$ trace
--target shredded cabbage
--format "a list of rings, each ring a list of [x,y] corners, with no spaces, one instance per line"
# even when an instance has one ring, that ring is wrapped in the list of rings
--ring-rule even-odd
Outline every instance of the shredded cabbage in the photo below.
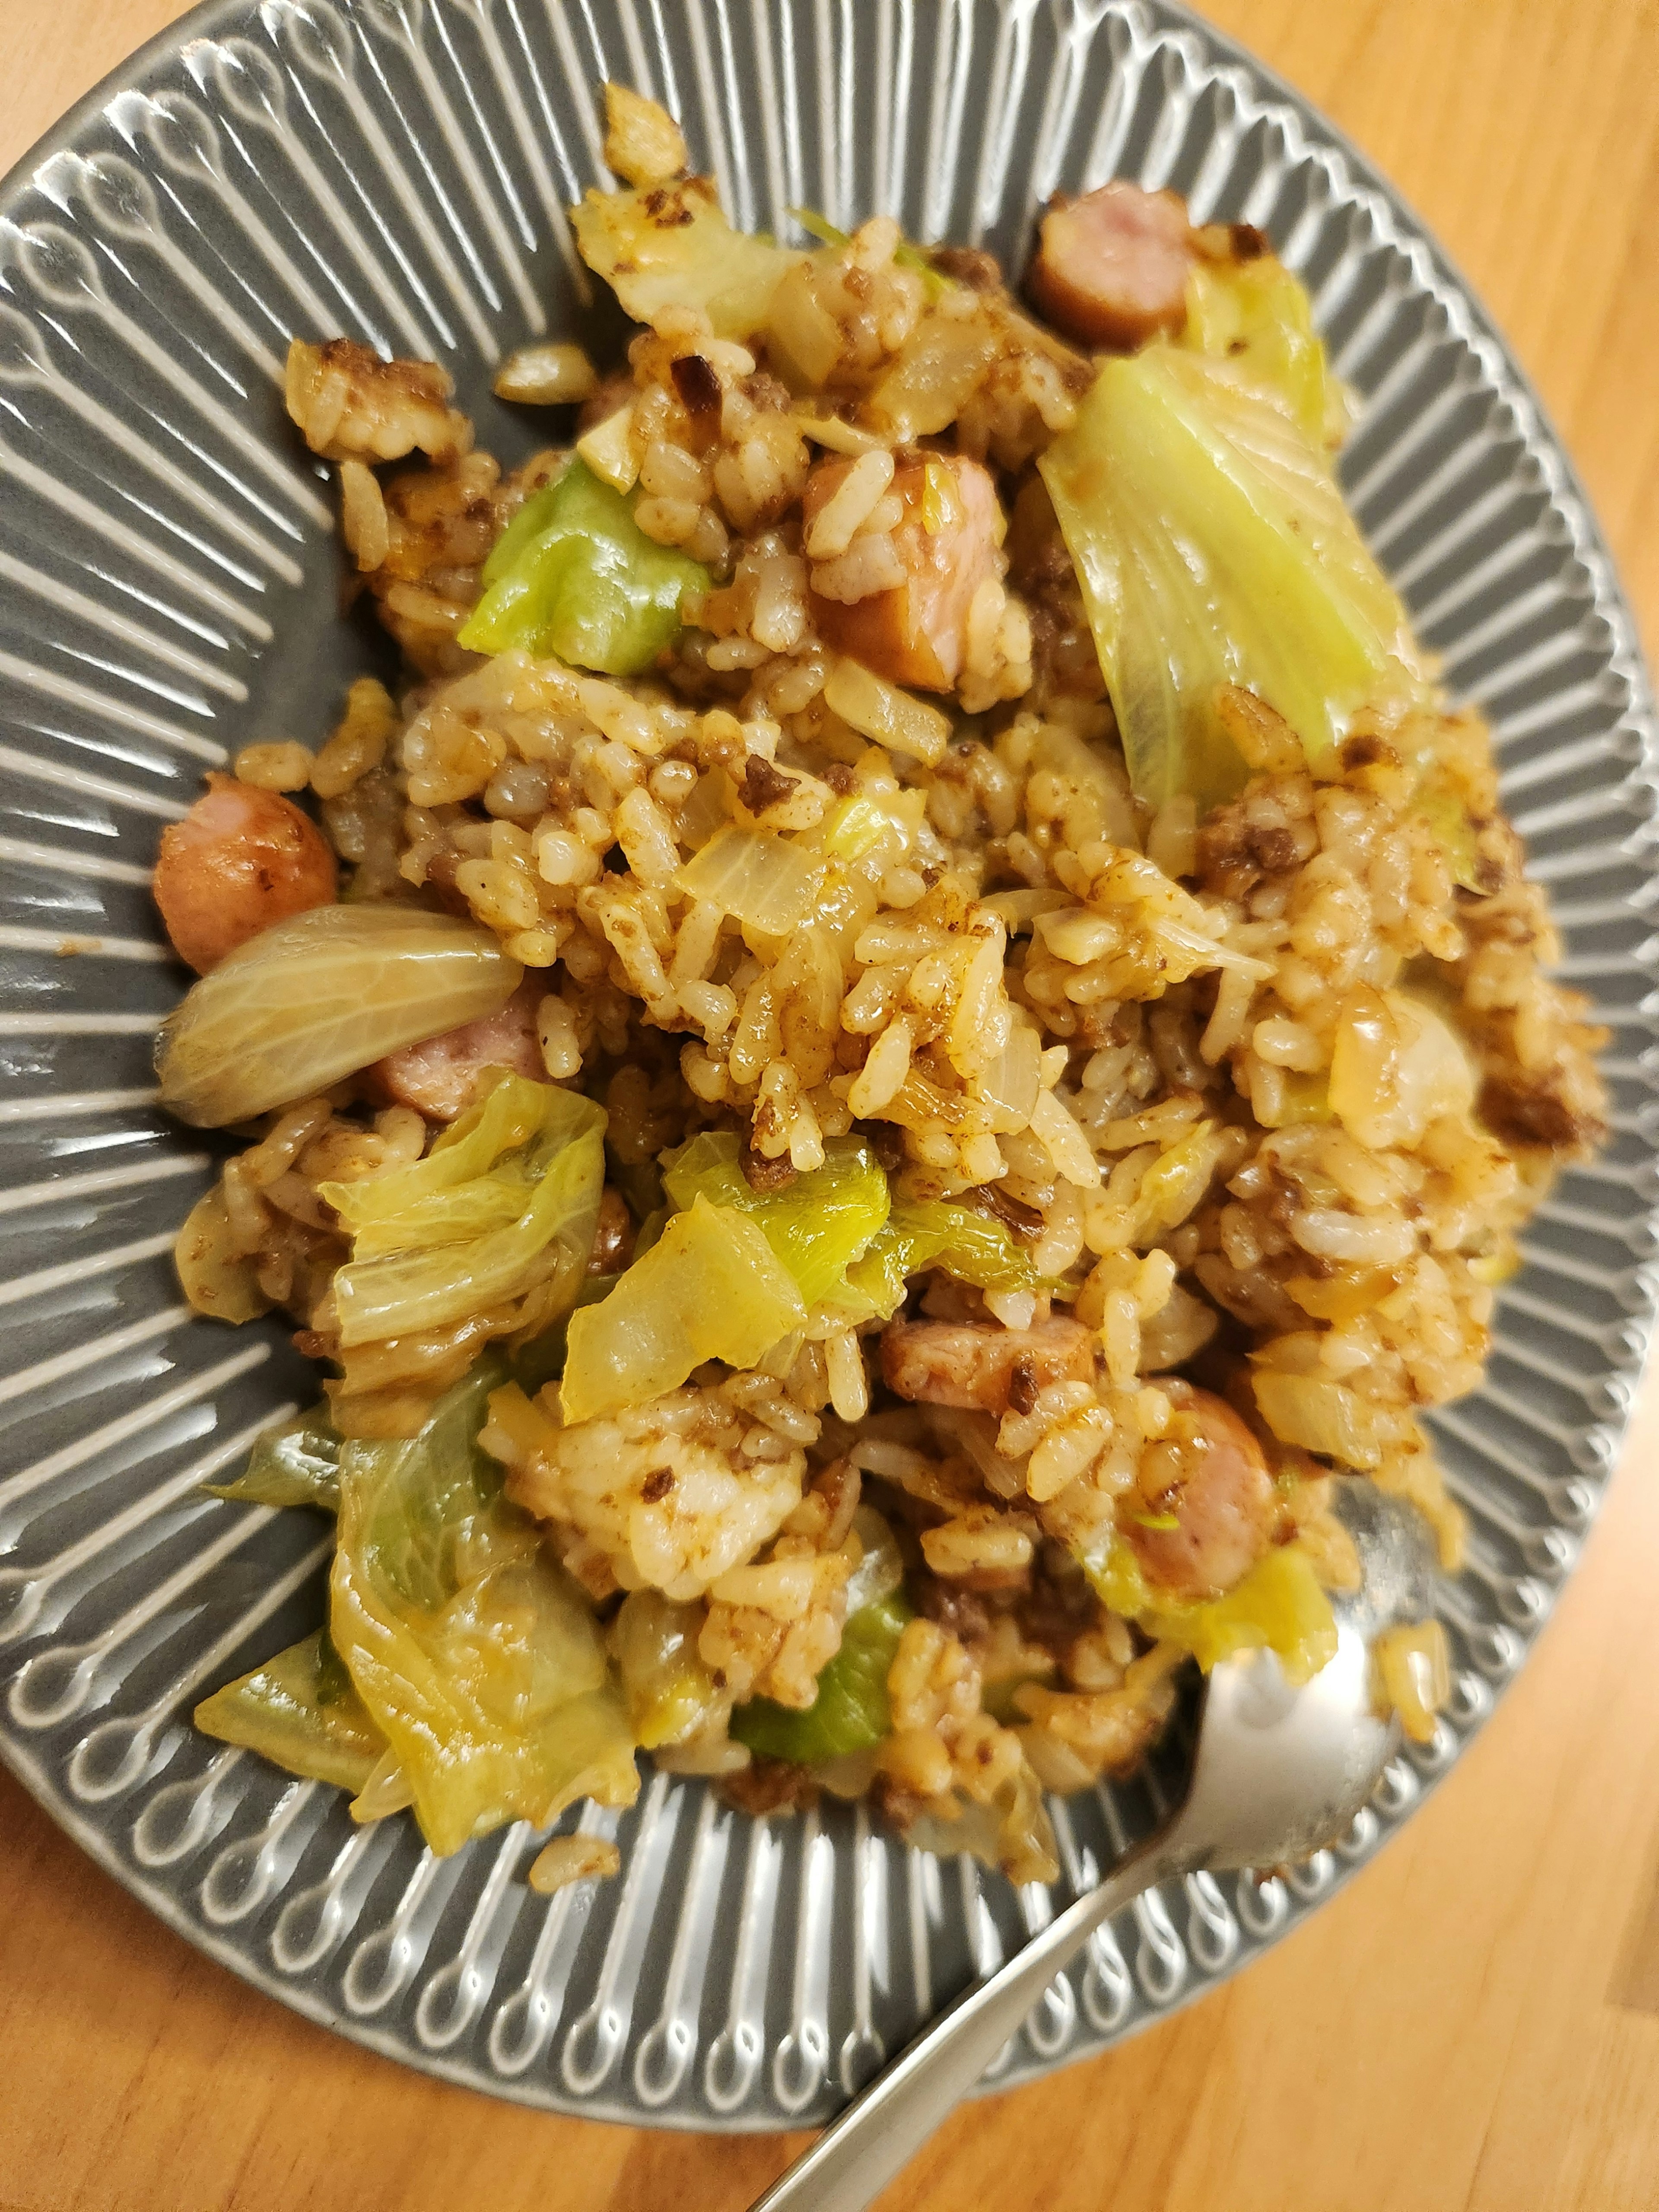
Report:
[[[820,1673],[813,1705],[798,1711],[761,1698],[733,1709],[730,1735],[762,1756],[805,1765],[836,1759],[872,1747],[890,1733],[891,1723],[886,1679],[912,1608],[896,1589],[852,1613],[845,1623],[838,1651]]]
[[[517,649],[616,676],[647,670],[680,631],[682,599],[708,588],[708,572],[690,557],[650,538],[635,520],[632,503],[574,457],[555,481],[530,496],[499,540],[483,568],[484,592],[457,638],[462,647],[491,654]]]
[[[339,1456],[343,1440],[333,1425],[326,1403],[295,1415],[257,1438],[243,1473],[228,1484],[206,1486],[210,1494],[228,1499],[260,1504],[274,1507],[313,1506],[332,1513],[337,1507]]]
[[[764,1194],[751,1188],[741,1169],[739,1139],[730,1132],[704,1132],[684,1146],[664,1175],[664,1188],[676,1208],[688,1208],[700,1194],[714,1205],[743,1212],[758,1224],[775,1255],[793,1277],[805,1304],[811,1308],[838,1285],[849,1262],[865,1251],[889,1217],[888,1179],[867,1146],[851,1137],[829,1140],[823,1168],[799,1174],[781,1190]]]
[[[763,238],[733,230],[721,209],[712,181],[694,176],[678,183],[607,193],[591,189],[571,215],[578,249],[589,268],[611,286],[629,316],[647,325],[663,307],[697,307],[707,313],[717,337],[742,341],[761,327],[780,282],[804,257]]]
[[[1325,460],[1280,407],[1202,356],[1158,343],[1134,356],[1105,361],[1072,429],[1056,440],[1038,464],[1079,579],[1136,795],[1153,805],[1189,793],[1204,809],[1233,794],[1245,781],[1246,766],[1214,711],[1217,692],[1230,684],[1251,690],[1287,720],[1312,759],[1340,738],[1357,707],[1390,688],[1412,699],[1424,690],[1400,603],[1367,551]]]
[[[1214,1600],[1194,1603],[1174,1600],[1148,1580],[1129,1544],[1115,1534],[1104,1553],[1079,1555],[1095,1591],[1111,1610],[1133,1621],[1155,1640],[1172,1642],[1193,1654],[1205,1671],[1244,1650],[1266,1648],[1276,1653],[1287,1681],[1298,1685],[1311,1680],[1337,1651],[1337,1632],[1330,1604],[1307,1552],[1296,1543],[1268,1551],[1231,1591]]]
[[[631,1802],[638,1789],[632,1733],[590,1611],[544,1544],[537,1525],[503,1498],[501,1467],[477,1445],[489,1395],[504,1378],[501,1362],[488,1357],[443,1398],[412,1440],[346,1443],[341,1454],[338,1543],[331,1578],[331,1634],[359,1695],[402,1768],[423,1834],[435,1853],[451,1853],[472,1836],[514,1819],[544,1826],[579,1796],[616,1807]]]
[[[256,1752],[289,1771],[360,1793],[387,1749],[385,1738],[362,1703],[325,1630],[319,1630],[207,1698],[195,1708],[194,1723],[208,1735]]]
[[[163,1027],[156,1052],[161,1103],[187,1123],[223,1127],[317,1093],[390,1053],[498,1012],[515,990],[524,974],[490,932],[447,915],[403,906],[368,904],[320,906],[275,925],[234,952],[194,985]]]
[[[319,1188],[353,1238],[353,1259],[336,1275],[334,1291],[344,1347],[428,1330],[538,1291],[540,1320],[549,1321],[573,1304],[592,1249],[604,1181],[605,1111],[576,1092],[503,1073],[489,1093],[438,1138],[424,1160],[349,1184],[331,1182]]]
[[[690,1208],[670,1218],[659,1241],[622,1274],[609,1298],[571,1316],[559,1401],[569,1424],[599,1418],[647,1401],[678,1387],[704,1361],[715,1358],[738,1369],[752,1368],[781,1338],[804,1327],[807,1312],[798,1288],[757,1224],[732,1207],[717,1206],[698,1194]]]

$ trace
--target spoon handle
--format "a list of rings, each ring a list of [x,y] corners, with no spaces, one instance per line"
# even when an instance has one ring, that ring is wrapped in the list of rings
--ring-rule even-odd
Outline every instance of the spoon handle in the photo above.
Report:
[[[959,2100],[971,2090],[1057,1973],[1098,1925],[1173,1869],[1155,1837],[1098,1887],[1075,1901],[991,1976],[956,1997],[896,2058],[886,2065],[751,2209],[750,2212],[860,2212],[899,2172]]]

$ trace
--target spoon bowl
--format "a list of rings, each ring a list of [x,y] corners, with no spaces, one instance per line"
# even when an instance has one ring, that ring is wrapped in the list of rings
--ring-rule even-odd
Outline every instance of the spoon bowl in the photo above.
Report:
[[[862,2212],[991,2063],[1051,1981],[1095,1930],[1148,1887],[1201,1869],[1270,1869],[1303,1860],[1340,1838],[1374,1790],[1399,1741],[1399,1721],[1378,1710],[1370,1645],[1383,1629],[1422,1620],[1431,1612],[1435,1565],[1427,1529],[1416,1510],[1366,1482],[1346,1479],[1334,1484],[1334,1508],[1353,1540],[1361,1575],[1354,1591],[1331,1594],[1339,1638],[1336,1653],[1307,1684],[1291,1685],[1272,1653],[1259,1650],[1217,1665],[1205,1684],[1188,1790],[1169,1819],[1095,1889],[1063,1911],[996,1973],[966,1990],[876,2076],[750,2212]]]

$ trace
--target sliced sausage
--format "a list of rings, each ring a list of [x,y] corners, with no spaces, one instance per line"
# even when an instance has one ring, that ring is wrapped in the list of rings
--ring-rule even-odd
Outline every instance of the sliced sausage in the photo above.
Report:
[[[237,948],[283,919],[335,900],[337,872],[334,857],[316,824],[288,798],[211,773],[207,794],[162,832],[152,888],[167,933],[179,957],[199,973],[206,973]]]
[[[413,1107],[431,1121],[454,1121],[469,1106],[479,1075],[488,1067],[505,1067],[512,1073],[537,1079],[547,1079],[536,1020],[544,985],[527,977],[498,1012],[398,1050],[378,1061],[368,1072],[374,1087],[392,1103]]]
[[[1150,1527],[1121,1507],[1121,1526],[1148,1578],[1178,1599],[1197,1602],[1219,1595],[1233,1587],[1284,1532],[1283,1504],[1257,1438],[1223,1399],[1176,1382],[1161,1386],[1177,1405],[1176,1447],[1154,1445],[1143,1462],[1142,1492],[1146,1492],[1148,1462],[1157,1467],[1156,1483],[1172,1478],[1145,1503],[1153,1516],[1175,1519],[1175,1528]]]
[[[960,673],[964,658],[969,609],[981,581],[997,574],[1004,526],[992,477],[975,461],[927,454],[899,459],[890,489],[903,501],[904,518],[891,537],[907,581],[848,605],[811,592],[811,615],[823,641],[895,684],[927,690],[951,690]],[[854,465],[850,458],[838,457],[818,463],[808,478],[802,502],[805,531]]]
[[[1094,1337],[1077,1322],[1056,1316],[1031,1329],[1019,1330],[976,1323],[896,1322],[886,1328],[881,1340],[882,1373],[890,1389],[908,1401],[1003,1413],[1011,1408],[1029,1412],[1042,1388],[1060,1380],[1092,1380],[1095,1371]]]
[[[1061,331],[1088,344],[1123,349],[1138,347],[1159,332],[1176,332],[1185,324],[1187,281],[1194,258],[1185,205],[1172,191],[1149,192],[1127,182],[1114,181],[1077,200],[1053,204],[1042,223],[1038,249],[1026,283],[1033,304]]]

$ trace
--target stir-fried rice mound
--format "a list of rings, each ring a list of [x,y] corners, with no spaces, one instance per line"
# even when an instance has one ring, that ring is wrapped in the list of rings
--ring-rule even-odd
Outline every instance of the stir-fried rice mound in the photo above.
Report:
[[[257,744],[164,843],[156,896],[203,980],[168,1030],[162,1088],[184,1115],[248,1136],[180,1237],[179,1272],[197,1307],[234,1322],[279,1307],[327,1370],[326,1404],[264,1443],[234,1492],[337,1513],[330,1629],[208,1700],[204,1726],[353,1789],[361,1818],[411,1804],[437,1849],[510,1817],[545,1824],[579,1794],[628,1802],[638,1747],[761,1811],[866,1792],[912,1838],[1042,1881],[1057,1869],[1043,1799],[1133,1769],[1172,1711],[1182,1667],[1266,1644],[1302,1680],[1334,1648],[1330,1597],[1357,1573],[1332,1483],[1357,1475],[1414,1502],[1452,1567],[1462,1540],[1421,1415],[1476,1384],[1516,1233],[1561,1164],[1595,1147],[1605,1109],[1581,1001],[1549,979],[1558,944],[1500,803],[1485,726],[1447,706],[1335,491],[1330,455],[1347,418],[1296,283],[1251,230],[1189,228],[1179,204],[1121,185],[1050,211],[1030,289],[1059,324],[1039,324],[985,254],[915,249],[885,217],[798,249],[734,234],[661,110],[612,88],[608,158],[628,185],[575,210],[580,249],[641,326],[611,374],[562,343],[504,362],[502,392],[554,408],[546,449],[511,471],[475,445],[443,371],[333,339],[293,344],[288,406],[310,450],[337,463],[347,562],[406,664],[398,695],[365,678],[319,747]],[[1445,1691],[1444,1638],[1427,1623],[1378,1654],[1382,1691],[1424,1735]],[[270,904],[238,865],[278,832],[294,856]],[[538,1880],[591,1879],[615,1859],[568,1852]]]

